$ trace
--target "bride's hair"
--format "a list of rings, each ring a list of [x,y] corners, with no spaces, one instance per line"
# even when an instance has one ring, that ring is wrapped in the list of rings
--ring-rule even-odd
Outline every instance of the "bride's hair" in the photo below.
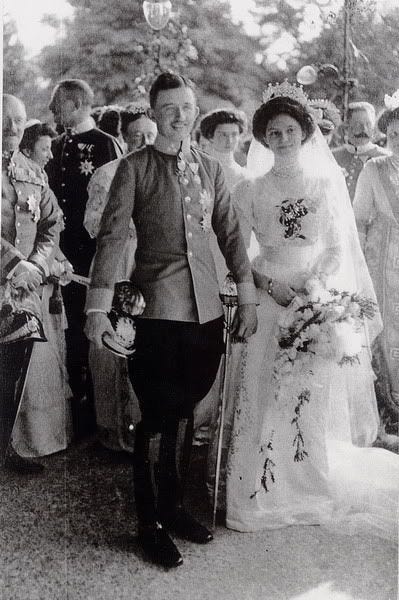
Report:
[[[253,134],[256,140],[265,146],[267,146],[264,139],[268,122],[278,115],[287,114],[298,122],[305,136],[302,143],[306,142],[315,131],[315,123],[313,117],[304,105],[291,98],[283,96],[273,98],[262,105],[256,111],[253,118]]]

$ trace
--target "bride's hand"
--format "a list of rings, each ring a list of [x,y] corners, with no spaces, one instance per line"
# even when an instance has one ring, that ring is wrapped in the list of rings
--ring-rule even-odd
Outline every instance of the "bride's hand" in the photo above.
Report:
[[[275,279],[272,279],[263,274],[259,273],[258,271],[253,269],[253,276],[256,287],[267,291],[276,303],[282,306],[288,306],[297,294],[290,286]]]
[[[274,301],[278,304],[285,307],[289,305],[296,296],[296,292],[287,284],[280,282],[277,280],[273,280],[273,284],[271,287],[271,292],[270,294]]]

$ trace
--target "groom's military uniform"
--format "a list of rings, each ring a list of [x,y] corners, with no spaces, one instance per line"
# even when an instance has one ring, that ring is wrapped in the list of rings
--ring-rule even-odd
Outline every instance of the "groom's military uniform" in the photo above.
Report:
[[[161,152],[151,145],[122,159],[110,190],[108,202],[103,215],[92,275],[92,284],[87,296],[86,310],[110,311],[113,296],[114,274],[128,234],[130,217],[134,222],[137,233],[136,267],[131,278],[143,294],[146,304],[145,313],[137,320],[136,351],[130,361],[130,376],[140,404],[142,421],[136,432],[135,463],[135,494],[139,523],[145,524],[160,520],[174,511],[182,491],[174,466],[177,429],[180,420],[188,418],[191,428],[193,407],[209,390],[216,376],[223,347],[223,309],[220,299],[215,266],[209,244],[209,235],[212,228],[236,282],[240,304],[257,302],[251,271],[239,225],[219,163],[204,153],[192,149],[192,163],[188,162],[184,171],[179,170],[179,157]],[[157,508],[152,497],[148,468],[148,434],[162,431]],[[191,433],[187,433],[186,450],[191,446]]]

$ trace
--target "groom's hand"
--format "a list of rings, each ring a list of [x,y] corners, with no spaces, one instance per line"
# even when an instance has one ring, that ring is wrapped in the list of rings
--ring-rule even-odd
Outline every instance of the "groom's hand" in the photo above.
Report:
[[[97,349],[103,348],[103,337],[105,333],[107,333],[112,336],[114,335],[114,331],[112,327],[111,323],[106,313],[94,311],[88,313],[86,318],[86,322],[84,332],[87,338],[94,344]]]
[[[232,327],[233,342],[244,342],[257,331],[257,321],[256,304],[243,304],[238,306],[233,322]]]

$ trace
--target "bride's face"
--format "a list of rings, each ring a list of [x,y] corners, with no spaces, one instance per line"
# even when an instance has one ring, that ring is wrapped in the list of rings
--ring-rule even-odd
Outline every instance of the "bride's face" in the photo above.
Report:
[[[305,138],[305,134],[300,125],[294,118],[286,114],[280,114],[269,121],[266,128],[265,137],[265,142],[274,154],[281,157],[286,157],[298,153]]]

